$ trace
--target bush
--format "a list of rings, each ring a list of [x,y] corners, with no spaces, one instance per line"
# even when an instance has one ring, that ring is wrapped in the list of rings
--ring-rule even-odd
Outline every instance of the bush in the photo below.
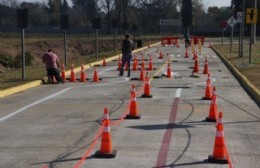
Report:
[[[28,66],[33,65],[34,59],[33,55],[29,52],[27,50],[25,53],[25,65]],[[22,56],[23,55],[19,54],[15,57],[15,62],[14,60],[15,64],[15,67],[18,68],[22,67]]]
[[[0,65],[1,63],[4,67],[8,68],[12,68],[15,67],[15,63],[12,56],[7,54],[0,54]]]

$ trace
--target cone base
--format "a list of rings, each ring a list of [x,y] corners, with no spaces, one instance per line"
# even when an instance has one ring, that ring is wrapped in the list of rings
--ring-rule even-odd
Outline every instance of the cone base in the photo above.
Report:
[[[155,79],[163,78],[161,76],[153,76],[154,80]]]
[[[129,80],[139,80],[139,78],[132,78]]]
[[[215,158],[211,155],[209,155],[208,158],[208,162],[211,163],[215,163],[224,164],[228,164],[228,162],[227,158],[221,158],[217,159]]]
[[[141,117],[141,115],[133,116],[132,116],[128,114],[129,115],[126,115],[125,119],[140,119]]]
[[[208,122],[216,122],[217,120],[213,118],[206,117],[205,121]]]
[[[195,78],[201,78],[199,77],[201,76],[197,75],[192,74],[192,75],[189,76]]]
[[[150,95],[146,95],[144,94],[140,97],[145,98],[152,98],[154,96]]]
[[[96,150],[96,153],[94,155],[95,158],[115,158],[117,154],[117,151],[115,150],[112,151],[112,153],[101,153],[99,149],[97,152]]]
[[[204,97],[202,97],[202,100],[212,100],[212,98]]]

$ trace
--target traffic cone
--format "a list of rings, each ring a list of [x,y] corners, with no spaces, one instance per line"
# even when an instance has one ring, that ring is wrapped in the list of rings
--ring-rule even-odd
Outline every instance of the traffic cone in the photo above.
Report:
[[[126,115],[125,119],[140,119],[140,115],[138,114],[137,105],[136,95],[135,93],[131,93],[131,99],[130,104],[129,113],[130,114]]]
[[[212,98],[211,85],[210,74],[208,74],[208,78],[206,84],[205,93],[205,97],[201,98],[204,100],[211,100]]]
[[[72,64],[71,67],[70,82],[76,82],[76,80],[74,70],[74,64]]]
[[[109,117],[108,108],[105,107],[104,110],[104,115],[102,121],[107,120],[109,120]]]
[[[188,53],[188,49],[186,49],[185,56],[185,58],[189,58]]]
[[[162,52],[160,52],[159,55],[159,59],[163,59],[163,57],[164,57]]]
[[[139,79],[140,81],[144,81],[144,71],[142,67],[141,69]]]
[[[137,65],[136,58],[134,58],[133,62],[133,66],[132,70],[135,71],[137,71]]]
[[[94,69],[93,82],[99,82],[99,76],[98,78],[97,68],[95,67]]]
[[[145,65],[143,56],[142,56],[141,69],[145,70]]]
[[[64,64],[62,64],[62,67],[61,76],[62,79],[65,83],[66,79],[65,68]]]
[[[195,59],[194,64],[193,73],[198,73],[199,72],[198,59]]]
[[[148,70],[151,71],[153,70],[153,66],[152,57],[151,55],[149,58],[149,61]]]
[[[84,70],[84,65],[82,63],[81,67],[81,71],[80,82],[86,82],[86,76]]]
[[[212,48],[212,45],[210,41],[209,46],[209,48]]]
[[[125,66],[125,70],[127,71],[129,67],[128,63],[126,61]]]
[[[207,57],[206,55],[204,67],[203,74],[209,74],[208,67],[208,62]]]
[[[147,71],[144,83],[144,94],[140,97],[145,98],[152,98],[153,96],[151,94],[149,80],[148,72]]]
[[[122,66],[122,63],[120,55],[118,61],[118,67],[117,69],[119,72]]]
[[[218,124],[223,132],[223,116],[222,112],[219,112],[219,114],[217,122],[217,126],[218,126]]]
[[[176,44],[177,48],[181,47],[179,45],[178,39],[176,39]]]
[[[132,86],[130,93],[130,100],[133,96],[137,96],[136,95],[135,85],[133,83]]]
[[[101,140],[100,150],[97,151],[94,155],[95,158],[115,158],[117,153],[117,151],[116,150],[112,150],[112,141],[110,131],[110,123],[109,119],[104,119],[103,124],[104,124],[104,128],[102,133]]]
[[[208,162],[212,163],[216,163],[227,164],[228,162],[226,149],[224,137],[223,128],[222,129],[220,125],[217,125],[216,128],[217,128],[216,133],[214,147],[213,151],[213,155],[209,155],[208,158]]]
[[[218,114],[216,100],[216,96],[214,95],[213,94],[210,106],[209,115],[210,116],[206,117],[206,121],[209,122],[216,122],[218,118]]]
[[[104,56],[103,61],[103,66],[107,66],[106,60]]]
[[[196,60],[197,58],[197,52],[195,51],[193,52],[193,56],[192,60]]]
[[[172,76],[171,67],[170,60],[168,60],[168,64],[167,73],[166,77],[169,78],[173,77]]]

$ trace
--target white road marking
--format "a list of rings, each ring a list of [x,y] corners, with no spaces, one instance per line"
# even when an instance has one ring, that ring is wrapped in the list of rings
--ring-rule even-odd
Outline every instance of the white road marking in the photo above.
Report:
[[[182,97],[181,96],[182,89],[180,88],[179,87],[176,91],[175,97],[178,98]]]
[[[71,89],[78,88],[90,87],[95,86],[101,86],[114,84],[118,83],[122,83],[130,80],[129,79],[129,78],[124,77],[124,80],[123,81],[107,83],[93,84],[94,85],[80,86],[70,87],[62,90],[62,91],[59,92],[46,97],[36,101],[17,110],[5,116],[0,118],[0,122],[7,120],[16,115],[23,112],[28,109],[36,105],[53,98],[62,94]],[[101,72],[102,74],[105,71],[107,71],[113,68],[108,68],[110,69],[107,69]]]

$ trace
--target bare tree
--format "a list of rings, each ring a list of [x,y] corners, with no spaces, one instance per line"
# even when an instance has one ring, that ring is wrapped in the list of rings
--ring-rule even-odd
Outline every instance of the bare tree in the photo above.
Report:
[[[112,10],[115,8],[116,0],[101,0],[100,2],[102,10],[103,9],[107,16],[106,18],[107,32],[109,35],[111,32],[111,18]]]

